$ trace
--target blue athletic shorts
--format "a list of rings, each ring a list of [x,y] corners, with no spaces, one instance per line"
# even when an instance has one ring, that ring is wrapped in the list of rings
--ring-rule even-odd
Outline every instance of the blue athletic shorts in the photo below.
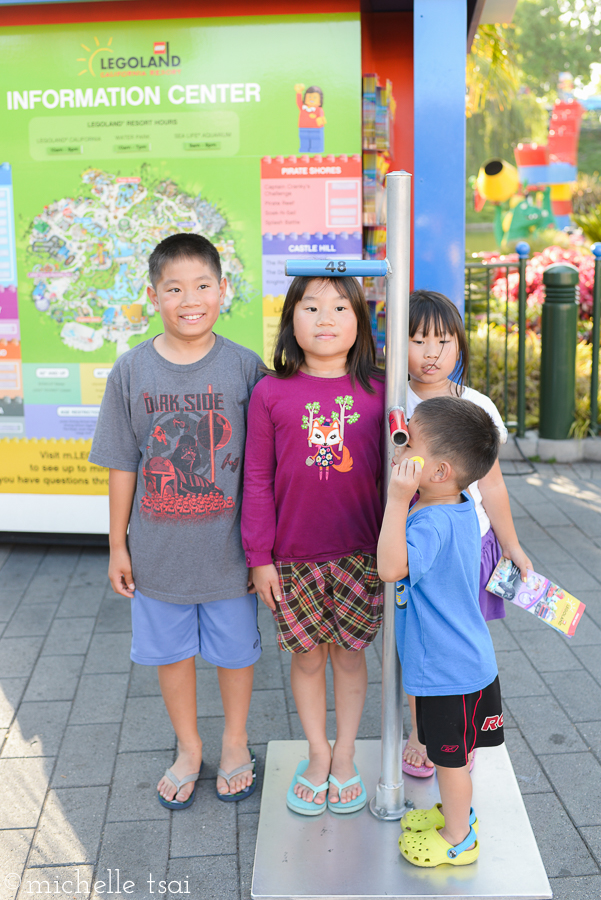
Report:
[[[142,665],[165,665],[180,661],[199,654],[209,663],[228,669],[238,669],[254,664],[261,656],[261,641],[257,623],[257,595],[249,594],[238,598],[218,600],[201,604],[176,604],[146,597],[136,590],[131,601],[132,613],[132,635],[131,660]]]

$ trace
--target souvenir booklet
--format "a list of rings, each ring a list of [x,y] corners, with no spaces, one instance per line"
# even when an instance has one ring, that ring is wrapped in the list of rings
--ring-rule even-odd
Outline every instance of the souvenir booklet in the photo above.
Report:
[[[572,637],[585,609],[585,604],[543,576],[529,569],[526,583],[521,580],[519,568],[510,560],[504,557],[499,560],[486,587],[488,591],[509,601],[521,608],[540,618],[556,630],[568,637]]]

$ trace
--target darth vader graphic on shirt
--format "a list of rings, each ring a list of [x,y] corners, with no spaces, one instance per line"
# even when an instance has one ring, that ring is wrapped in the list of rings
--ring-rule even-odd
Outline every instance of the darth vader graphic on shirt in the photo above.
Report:
[[[229,466],[232,472],[236,471],[240,460],[231,458],[231,454],[218,454],[229,442],[232,436],[232,426],[223,413],[223,395],[213,392],[211,385],[205,394],[185,395],[183,404],[177,395],[143,395],[147,413],[153,415],[152,427],[143,458],[143,472],[145,491],[141,501],[141,514],[155,518],[177,520],[192,520],[234,509],[234,499],[225,495],[223,488],[219,486],[219,474]]]

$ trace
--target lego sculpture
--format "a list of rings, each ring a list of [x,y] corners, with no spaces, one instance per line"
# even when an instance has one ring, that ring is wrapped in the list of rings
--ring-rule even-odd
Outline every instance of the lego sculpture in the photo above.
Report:
[[[577,179],[577,155],[581,118],[585,108],[576,100],[571,98],[556,101],[550,118],[547,144],[521,143],[514,149],[517,168],[501,158],[488,160],[479,170],[474,189],[474,202],[476,210],[481,210],[487,200],[496,204],[494,229],[496,242],[500,246],[511,241],[526,238],[536,231],[551,227],[562,229],[570,224],[572,184]]]

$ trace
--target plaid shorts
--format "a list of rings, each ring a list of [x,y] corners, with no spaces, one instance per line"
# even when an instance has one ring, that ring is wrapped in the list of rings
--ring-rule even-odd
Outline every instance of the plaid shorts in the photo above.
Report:
[[[311,651],[320,643],[334,643],[350,651],[362,650],[374,640],[382,622],[383,590],[377,571],[375,554],[358,553],[340,559],[324,562],[275,562],[283,596],[274,613],[278,634],[278,643],[281,649],[297,653]]]

